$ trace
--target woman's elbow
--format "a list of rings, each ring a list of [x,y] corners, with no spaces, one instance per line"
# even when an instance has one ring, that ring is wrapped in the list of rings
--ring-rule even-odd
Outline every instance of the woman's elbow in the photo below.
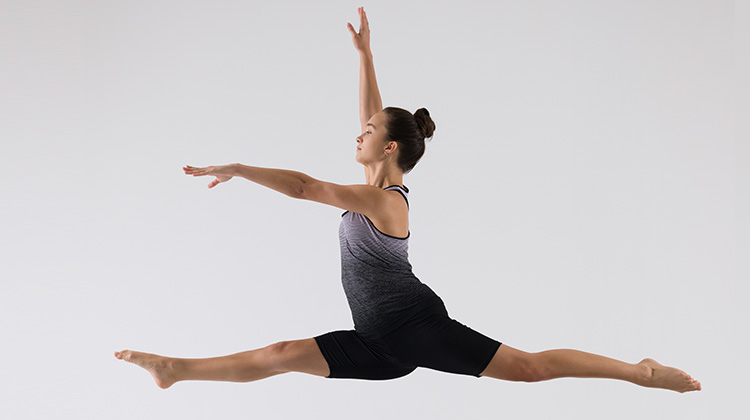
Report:
[[[315,187],[318,180],[315,179],[306,175],[301,177],[299,182],[294,190],[294,198],[301,199],[308,199],[312,191]]]

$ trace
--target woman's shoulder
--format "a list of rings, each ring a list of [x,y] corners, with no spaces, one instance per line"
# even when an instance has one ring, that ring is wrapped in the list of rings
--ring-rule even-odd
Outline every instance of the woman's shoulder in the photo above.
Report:
[[[409,205],[408,198],[409,189],[405,186],[399,185],[390,185],[392,186],[385,187],[384,190],[396,192],[397,194],[401,196],[406,203],[408,209]],[[400,199],[396,201],[400,201],[402,199]],[[394,195],[395,197],[395,194],[391,194]]]

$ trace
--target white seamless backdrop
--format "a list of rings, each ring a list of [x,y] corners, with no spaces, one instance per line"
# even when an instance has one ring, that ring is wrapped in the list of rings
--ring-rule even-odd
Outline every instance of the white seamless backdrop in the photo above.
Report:
[[[561,1],[288,1],[2,1],[0,13],[0,160],[5,179],[0,185],[0,352],[0,415],[4,418],[325,418],[329,419],[484,418],[540,419],[737,418],[743,408],[738,361],[744,358],[748,312],[739,306],[749,292],[737,269],[747,247],[747,226],[738,209],[748,209],[738,170],[747,166],[747,143],[739,142],[747,100],[737,100],[739,74],[747,74],[747,60],[735,51],[747,47],[747,3],[715,0]],[[702,393],[681,394],[599,379],[560,379],[538,384],[513,383],[419,369],[405,378],[381,382],[326,379],[294,372],[252,383],[182,382],[161,391],[144,370],[115,359],[112,352],[126,348],[180,357],[219,356],[353,326],[341,283],[337,232],[342,209],[290,198],[239,177],[209,190],[210,177],[187,177],[180,167],[234,163],[298,170],[319,179],[344,184],[365,183],[363,169],[354,159],[358,120],[358,59],[345,23],[359,24],[356,9],[363,4],[370,18],[375,68],[384,105],[429,110],[438,128],[421,162],[403,180],[410,189],[410,257],[416,275],[442,296],[452,317],[506,344],[528,351],[573,347],[636,363],[646,356],[683,369],[704,383]]]

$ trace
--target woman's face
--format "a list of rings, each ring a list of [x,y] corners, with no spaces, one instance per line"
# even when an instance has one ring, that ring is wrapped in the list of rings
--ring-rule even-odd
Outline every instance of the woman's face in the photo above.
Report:
[[[387,159],[395,159],[395,155],[392,155],[395,151],[396,142],[389,142],[387,139],[387,134],[384,123],[387,117],[382,110],[372,116],[369,120],[365,128],[365,132],[356,138],[357,143],[357,147],[355,159],[362,164],[372,163]],[[385,155],[386,151],[390,155]]]

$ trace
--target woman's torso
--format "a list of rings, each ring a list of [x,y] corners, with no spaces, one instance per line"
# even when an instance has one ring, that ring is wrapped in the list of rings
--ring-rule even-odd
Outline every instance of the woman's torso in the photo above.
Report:
[[[435,301],[440,298],[414,275],[408,257],[408,241],[410,234],[408,227],[408,215],[395,215],[379,224],[362,214],[346,211],[342,215],[339,231],[342,263],[342,282],[352,314],[356,330],[369,333],[384,334],[397,326],[420,307]],[[384,189],[396,191],[403,196],[402,200],[408,213],[408,190],[405,186],[393,185]]]

